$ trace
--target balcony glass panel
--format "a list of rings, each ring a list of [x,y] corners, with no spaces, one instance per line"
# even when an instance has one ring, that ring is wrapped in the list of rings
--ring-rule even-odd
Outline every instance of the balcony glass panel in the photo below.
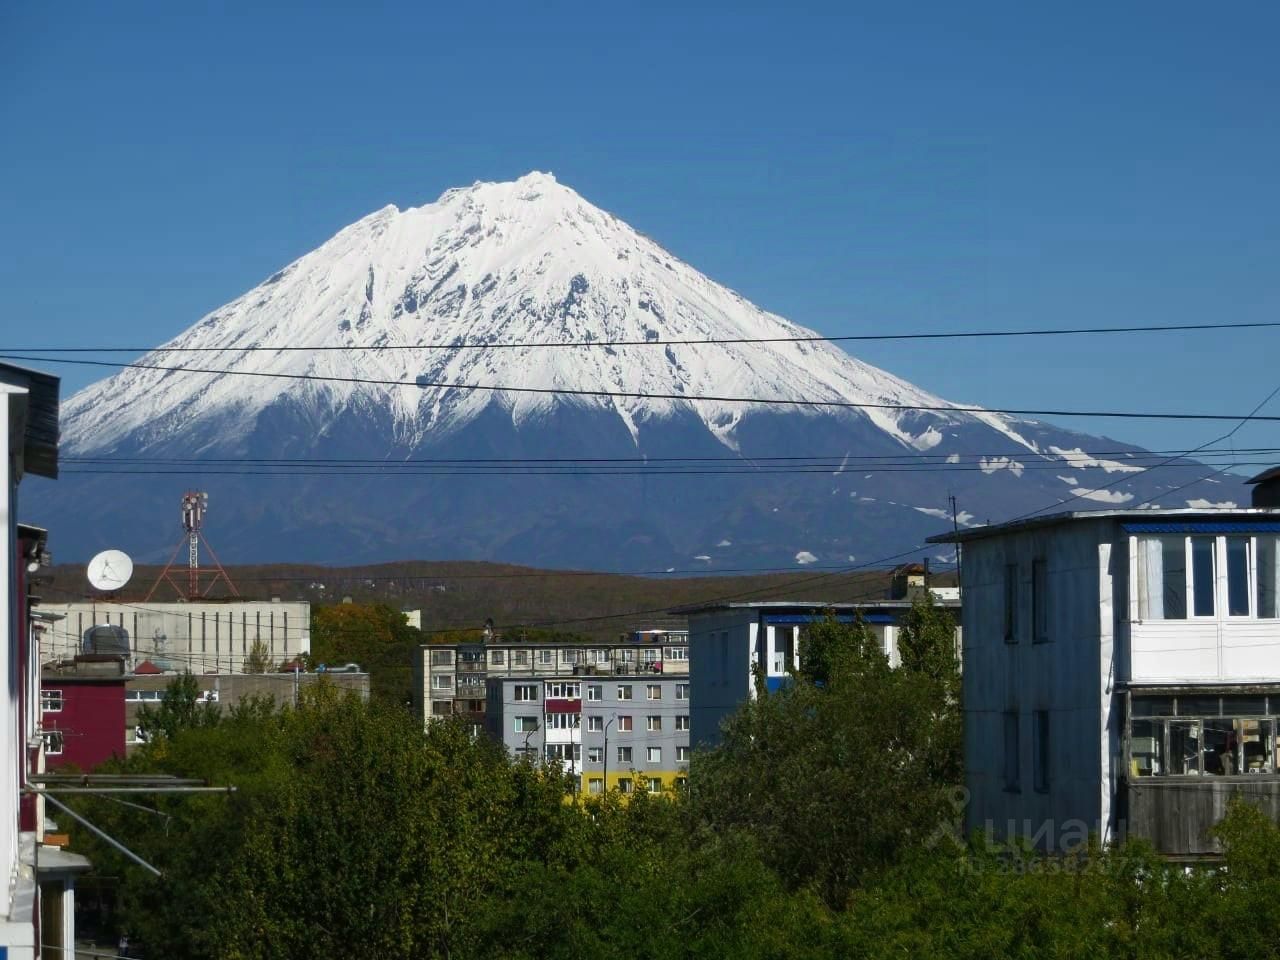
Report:
[[[1194,615],[1198,617],[1213,617],[1215,610],[1215,537],[1191,537],[1193,594],[1194,598]]]
[[[1280,565],[1277,561],[1280,550],[1280,538],[1273,535],[1259,535],[1257,539],[1257,617],[1275,619],[1280,616],[1277,603],[1277,597],[1280,593]]]
[[[1229,616],[1250,616],[1249,594],[1249,557],[1250,537],[1226,537],[1227,606]]]
[[[1185,539],[1181,537],[1143,537],[1138,539],[1138,577],[1139,617],[1144,620],[1185,619],[1187,614],[1186,591],[1186,550]]]

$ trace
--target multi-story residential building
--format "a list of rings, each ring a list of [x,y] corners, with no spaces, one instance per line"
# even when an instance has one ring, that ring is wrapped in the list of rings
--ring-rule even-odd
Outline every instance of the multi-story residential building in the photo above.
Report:
[[[579,677],[497,677],[487,680],[486,730],[513,754],[560,765],[578,778],[580,791],[593,796],[616,787],[624,793],[639,791],[659,792],[684,783],[688,768],[690,744],[690,681],[688,675],[649,673],[586,674]]]
[[[960,543],[962,558],[967,829],[1027,837],[1043,848],[1064,849],[1094,833],[1107,843],[1132,835],[1148,838],[1162,853],[1177,857],[1212,855],[1217,849],[1207,830],[1220,818],[1230,797],[1240,795],[1280,815],[1280,509],[1152,510],[1065,513],[963,531],[937,540]]]
[[[305,601],[227,601],[187,602],[42,602],[42,610],[63,617],[42,639],[41,661],[69,660],[82,653],[125,653],[133,667],[148,659],[165,669],[198,673],[242,673],[257,643],[273,667],[310,652],[310,604]]]
[[[37,955],[69,957],[74,948],[74,895],[76,875],[90,866],[85,858],[46,844],[44,804],[37,792],[44,769],[45,740],[40,716],[39,637],[52,621],[35,611],[34,582],[50,562],[45,529],[19,523],[19,486],[26,473],[56,479],[58,471],[58,378],[7,364],[0,364],[0,653],[7,680],[0,695],[0,955],[14,960],[33,960]]]
[[[482,643],[431,644],[420,647],[413,663],[415,709],[425,722],[434,717],[467,716],[477,729],[483,727],[489,678],[516,677],[528,678],[639,675],[687,675],[689,671],[688,634],[683,631],[635,631],[616,642],[584,645],[578,643],[489,641]]]
[[[833,615],[838,622],[850,623],[859,617],[876,635],[892,665],[899,664],[897,640],[900,620],[911,609],[912,601],[904,599],[857,603],[770,601],[720,602],[681,608],[672,612],[689,617],[690,675],[694,707],[692,713],[692,741],[697,747],[718,744],[723,721],[756,693],[754,670],[759,667],[768,690],[777,690],[798,665],[806,627]],[[938,604],[958,611],[959,599],[934,597]]]

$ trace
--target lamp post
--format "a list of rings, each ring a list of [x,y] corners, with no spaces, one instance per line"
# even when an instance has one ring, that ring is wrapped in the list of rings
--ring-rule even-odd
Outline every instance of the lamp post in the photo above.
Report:
[[[523,752],[527,759],[529,748],[529,740],[532,735],[540,730],[540,725],[535,718],[534,726],[525,735]]]
[[[617,716],[614,712],[604,726],[603,766],[603,791],[607,793],[608,787],[607,779],[608,763],[608,733],[609,727],[613,724]]]

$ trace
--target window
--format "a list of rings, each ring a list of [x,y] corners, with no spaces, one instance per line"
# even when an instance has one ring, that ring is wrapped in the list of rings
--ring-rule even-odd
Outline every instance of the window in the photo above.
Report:
[[[603,778],[593,777],[588,779],[588,793],[592,795],[598,795],[603,793]]]
[[[604,757],[604,748],[598,746],[588,748],[588,763],[597,764],[603,763]]]
[[[552,665],[554,662],[554,651],[547,649],[538,650],[538,660],[540,664],[547,665]]]
[[[43,732],[45,743],[45,751],[47,755],[59,755],[63,753],[64,743],[63,732],[59,730],[52,730]]]
[[[625,649],[620,652],[621,660],[625,663],[630,663],[635,661],[635,650]]]
[[[1007,564],[1004,569],[1003,583],[1004,605],[1004,639],[1006,643],[1018,643],[1017,602],[1017,564]]]
[[[647,692],[647,699],[651,701],[660,701],[662,698],[662,689],[660,684],[648,684],[646,688]]]
[[[41,708],[42,712],[60,712],[63,708],[63,691],[60,689],[43,689],[41,692]]]
[[[609,653],[608,649],[599,648],[594,650],[594,659],[596,664],[607,664],[609,661]]]
[[[625,715],[617,717],[617,727],[619,731],[624,732],[632,731],[632,717],[629,715]]]
[[[647,730],[650,732],[657,732],[662,730],[662,717],[658,715],[651,715],[646,717],[647,725]]]
[[[516,716],[514,719],[514,732],[519,733],[533,732],[539,729],[538,721],[536,717],[532,716]]]
[[[660,764],[662,759],[662,754],[661,747],[652,746],[647,748],[647,762],[650,764]]]
[[[546,720],[547,729],[561,730],[576,729],[580,727],[581,715],[574,713],[552,713],[547,715]]]
[[[689,761],[690,753],[690,746],[676,746],[676,759],[678,763],[685,763]]]
[[[1250,591],[1249,576],[1251,538],[1246,536],[1226,536],[1227,615],[1235,617],[1246,617],[1250,615]]]
[[[449,674],[439,674],[432,677],[432,688],[441,690],[452,689],[453,685],[453,676]]]
[[[448,666],[453,664],[453,652],[449,650],[439,650],[437,651],[432,651],[430,661],[432,666]]]
[[[1046,643],[1049,639],[1049,621],[1047,605],[1047,567],[1044,559],[1033,560],[1032,569],[1032,615],[1033,643]]]
[[[1280,537],[1273,535],[1259,535],[1256,540],[1257,546],[1256,555],[1257,579],[1256,602],[1256,616],[1260,618],[1274,619],[1280,616],[1280,604],[1276,601],[1280,593],[1280,563],[1277,562],[1280,555]]]
[[[1273,714],[1280,711],[1280,697],[1255,694],[1212,695],[1191,693],[1174,697],[1133,697],[1130,706],[1129,741],[1129,773],[1131,777],[1166,776],[1231,776],[1243,774],[1275,773],[1277,769],[1277,719]]]
[[[505,655],[503,650],[493,650],[491,656],[491,663],[496,666],[501,666],[505,665]]]
[[[620,701],[630,701],[632,698],[632,685],[628,684],[620,684],[617,688],[617,699]]]
[[[685,789],[688,785],[688,778],[684,776],[678,776],[674,778],[674,785],[676,789]]]
[[[617,762],[629,764],[632,762],[633,748],[628,746],[619,746],[617,749]]]
[[[1034,741],[1033,773],[1034,789],[1038,792],[1045,793],[1049,791],[1050,783],[1050,737],[1049,714],[1048,710],[1036,710],[1033,714],[1034,727],[1033,731]]]
[[[435,701],[432,704],[432,712],[433,716],[447,716],[452,714],[452,702],[447,700]]]
[[[588,724],[587,728],[589,732],[603,732],[603,727],[604,721],[602,716],[588,716]]]
[[[513,652],[513,665],[518,666],[528,666],[528,652],[521,650]]]
[[[545,749],[546,760],[553,762],[570,763],[581,760],[581,744],[546,744]]]
[[[688,647],[673,647],[665,649],[664,654],[665,659],[672,661],[688,661]]]
[[[577,664],[578,659],[576,650],[565,649],[561,651],[561,662],[565,664]]]
[[[1216,537],[1196,536],[1191,538],[1193,609],[1196,617],[1213,617],[1215,610],[1215,547]]]
[[[1017,712],[1013,711],[1003,713],[1004,767],[1004,787],[1006,791],[1016,792],[1020,790],[1019,719]]]
[[[690,728],[690,719],[688,714],[678,715],[675,718],[675,729],[678,731],[688,731]]]
[[[1138,576],[1139,618],[1143,620],[1185,619],[1187,615],[1186,552],[1186,539],[1181,537],[1163,536],[1159,537],[1142,537],[1138,539]]]
[[[689,683],[677,683],[675,686],[675,699],[679,701],[689,699]]]
[[[597,702],[602,700],[602,686],[597,684],[587,686],[587,700],[593,702]]]
[[[661,793],[663,789],[662,783],[660,778],[649,778],[648,783],[648,788],[650,793]]]
[[[643,650],[643,662],[650,664],[656,663],[660,660],[661,650],[656,648],[647,648]]]
[[[538,693],[538,687],[533,684],[519,684],[514,687],[514,698],[515,702],[537,702],[539,698]]]
[[[550,699],[580,699],[580,684],[576,682],[551,682],[546,685],[546,696]]]
[[[618,789],[621,794],[629,794],[633,792],[633,782],[631,778],[627,777],[620,777],[618,780]]]

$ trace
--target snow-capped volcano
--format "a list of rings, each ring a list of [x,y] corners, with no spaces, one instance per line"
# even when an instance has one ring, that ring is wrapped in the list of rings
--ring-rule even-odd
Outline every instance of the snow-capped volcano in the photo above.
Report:
[[[305,559],[482,558],[620,569],[840,561],[906,546],[938,528],[948,493],[956,493],[965,517],[997,519],[1076,494],[1100,504],[1122,504],[1186,482],[1191,465],[1143,477],[1133,448],[998,414],[968,412],[822,342],[781,342],[815,334],[746,301],[546,174],[531,173],[515,181],[448,190],[434,203],[402,211],[390,205],[360,220],[127,369],[74,395],[63,407],[63,451],[70,469],[54,490],[39,494],[56,518],[101,501],[94,523],[59,532],[61,550],[80,554],[107,542],[141,553],[164,547],[175,491],[194,483],[217,492],[221,552],[233,560]],[[741,468],[761,457],[837,455],[845,462],[827,474],[654,475],[618,477],[497,473],[478,478],[321,472],[315,464],[272,476],[187,465],[177,477],[163,463],[179,456],[260,464],[264,458],[338,461],[355,458],[399,464],[431,459],[739,457]],[[163,476],[75,475],[76,457],[148,465]],[[870,469],[870,458],[928,454],[927,471]],[[1230,482],[1209,496],[1239,495]]]
[[[639,422],[688,408],[728,447],[735,450],[734,428],[743,416],[765,405],[642,397],[592,397],[591,393],[756,397],[784,400],[936,407],[947,403],[826,343],[666,345],[672,341],[781,339],[817,336],[815,332],[768,313],[688,266],[647,238],[542,172],[511,181],[449,190],[435,203],[402,211],[390,205],[361,220],[145,358],[141,363],[277,375],[280,379],[128,370],[79,393],[67,404],[64,442],[68,452],[109,448],[121,440],[163,440],[234,407],[245,423],[286,394],[319,411],[372,403],[391,412],[395,444],[411,447],[464,425],[492,403],[502,405],[517,425],[560,402],[614,412],[637,440]],[[879,429],[909,445],[928,447],[934,434],[907,424],[919,417],[871,407],[865,414]],[[548,344],[627,341],[653,345],[573,348],[405,349],[427,344]],[[508,387],[502,391],[415,386],[419,376],[433,383]],[[980,418],[1023,443],[1000,417],[981,414]],[[325,352],[274,352],[265,347],[321,346]],[[524,387],[576,391],[578,395],[522,393]]]

